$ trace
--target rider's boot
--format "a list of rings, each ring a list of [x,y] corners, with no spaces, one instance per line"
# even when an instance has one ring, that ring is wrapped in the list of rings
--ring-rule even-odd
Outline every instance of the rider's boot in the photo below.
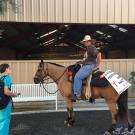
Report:
[[[81,99],[81,95],[75,94],[71,97],[72,102],[76,102],[76,100],[80,100]]]

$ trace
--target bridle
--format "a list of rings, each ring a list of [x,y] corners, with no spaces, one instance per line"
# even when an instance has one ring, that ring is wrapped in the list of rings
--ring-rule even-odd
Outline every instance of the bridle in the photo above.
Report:
[[[59,89],[56,90],[55,92],[50,92],[45,88],[47,84],[49,84],[50,82],[49,83],[46,83],[46,85],[44,85],[45,84],[44,82],[45,82],[45,80],[49,80],[49,78],[46,79],[46,75],[50,75],[48,74],[48,63],[46,63],[46,69],[45,69],[45,66],[44,67],[45,63],[43,63],[43,69],[42,69],[44,71],[45,76],[42,78],[42,80],[40,81],[40,86],[42,86],[44,90],[49,94],[54,94],[57,93],[59,91]],[[54,80],[55,83],[58,82],[65,73],[67,71],[67,67],[64,71],[56,80]],[[52,82],[51,83],[52,83]]]

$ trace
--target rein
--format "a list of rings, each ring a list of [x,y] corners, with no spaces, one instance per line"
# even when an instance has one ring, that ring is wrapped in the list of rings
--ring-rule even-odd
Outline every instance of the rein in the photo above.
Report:
[[[44,83],[40,83],[41,86],[42,84],[43,89],[49,94],[55,94],[60,90],[58,89],[54,92],[50,92],[45,88]],[[48,84],[49,84],[49,83],[48,82]],[[46,83],[46,85],[47,85],[47,84]]]
[[[67,68],[66,68],[62,75],[55,80],[54,82],[55,82],[59,81],[62,76],[64,75],[67,70]]]
[[[47,79],[43,79],[42,83],[41,81],[40,84],[41,86],[42,84],[43,89],[49,94],[55,94],[60,90],[58,89],[54,92],[50,92],[44,87],[48,84],[50,83],[48,83],[44,86],[44,80],[49,80],[49,78]],[[61,74],[63,75],[61,75],[55,80],[54,81],[54,82],[58,82],[65,73],[67,71],[67,67],[64,72]],[[47,66],[46,71],[48,68],[48,63]],[[51,81],[51,83],[52,83],[52,82]]]

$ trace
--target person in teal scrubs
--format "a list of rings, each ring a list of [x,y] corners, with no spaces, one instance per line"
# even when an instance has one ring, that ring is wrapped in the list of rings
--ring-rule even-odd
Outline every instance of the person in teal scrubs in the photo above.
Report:
[[[1,110],[0,111],[0,135],[9,135],[10,120],[11,118],[11,109],[12,105],[10,100],[9,102],[5,108]],[[4,94],[8,96],[15,97],[19,94],[13,93],[11,91],[12,80],[10,76],[11,70],[8,64],[1,64],[0,67],[0,79],[4,76],[6,76],[3,81],[4,83]]]

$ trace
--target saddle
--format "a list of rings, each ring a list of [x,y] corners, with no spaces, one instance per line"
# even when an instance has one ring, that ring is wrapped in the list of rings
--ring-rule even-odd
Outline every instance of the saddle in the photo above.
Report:
[[[94,72],[93,71],[91,80],[90,85],[92,87],[103,87],[107,86],[109,82],[107,80],[104,76],[103,78],[100,77],[104,72],[98,70]],[[68,79],[72,84],[74,82],[74,78],[76,73],[78,72],[81,67],[81,65],[77,64],[73,65],[70,65],[68,68],[68,73],[67,71],[68,75]],[[86,81],[87,83],[86,79],[87,79],[86,77],[83,81],[83,85],[86,85]]]
[[[68,76],[68,80],[73,83],[74,79],[74,78],[76,74],[79,70],[81,67],[81,65],[77,64],[73,64],[75,65],[70,65],[67,69]]]

